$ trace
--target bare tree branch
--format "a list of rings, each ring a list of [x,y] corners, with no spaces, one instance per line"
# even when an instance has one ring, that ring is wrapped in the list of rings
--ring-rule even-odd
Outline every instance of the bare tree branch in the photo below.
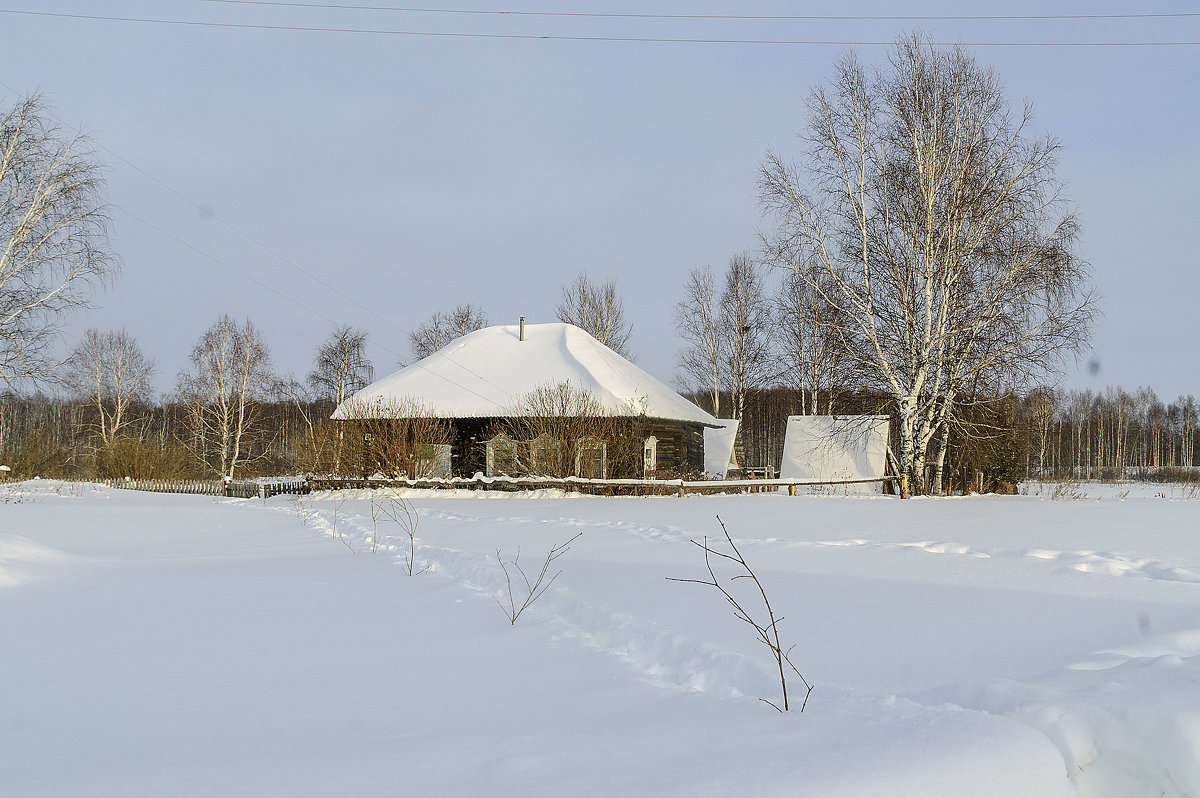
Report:
[[[0,108],[0,380],[5,382],[46,377],[56,365],[52,349],[65,312],[87,306],[91,295],[116,272],[119,263],[108,247],[109,220],[100,165],[88,138],[58,128],[37,95],[32,95],[7,108]]]
[[[616,283],[610,280],[598,285],[590,281],[586,273],[580,273],[573,283],[562,286],[560,300],[555,309],[559,321],[580,327],[613,351],[630,360],[635,360],[628,347],[632,331],[632,323],[626,320],[623,303],[616,291]]]
[[[411,349],[414,359],[419,360],[427,357],[457,338],[488,326],[488,315],[478,306],[464,302],[448,312],[437,311],[416,327],[409,335]]]
[[[496,550],[495,556],[506,578],[506,603],[493,593],[493,598],[513,626],[521,614],[548,590],[561,573],[560,569],[547,582],[546,578],[553,562],[565,554],[575,540],[582,536],[581,532],[568,540],[551,548],[535,578],[531,578],[519,563],[520,553],[519,546],[513,559],[506,562],[500,550]],[[514,586],[514,574],[521,576],[521,584]]]
[[[852,54],[840,59],[833,84],[815,89],[810,99],[805,163],[797,168],[770,152],[759,171],[759,201],[776,226],[764,239],[768,258],[793,274],[834,313],[842,357],[857,389],[889,393],[899,425],[901,493],[920,488],[929,446],[952,423],[957,397],[977,384],[1029,385],[1054,371],[1063,358],[1077,354],[1088,337],[1094,310],[1087,265],[1075,253],[1079,224],[1056,175],[1058,141],[1031,133],[1031,108],[1014,113],[993,70],[980,64],[963,48],[938,49],[917,34],[898,40],[885,67],[869,72]]]
[[[784,619],[775,615],[765,588],[734,542],[723,521],[716,516],[732,554],[720,551],[710,546],[706,537],[699,541],[690,541],[704,552],[705,565],[709,579],[692,579],[667,577],[669,581],[701,584],[715,588],[732,609],[735,617],[750,626],[755,632],[757,639],[769,649],[776,664],[782,695],[782,708],[766,698],[761,700],[782,712],[790,709],[788,686],[789,674],[798,677],[806,689],[799,711],[803,712],[813,688],[789,658],[794,645],[784,649],[779,632],[779,625]],[[748,579],[753,583],[763,606],[764,617],[754,617],[745,607],[744,603],[719,579],[713,566],[713,556],[735,564],[737,570],[729,581]]]

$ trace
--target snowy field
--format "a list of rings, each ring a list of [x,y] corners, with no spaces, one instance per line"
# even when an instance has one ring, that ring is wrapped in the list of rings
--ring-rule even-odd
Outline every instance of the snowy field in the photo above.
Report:
[[[1084,486],[1053,499],[1054,486],[1033,486],[1023,496],[913,499],[767,495],[621,498],[412,491],[405,494],[418,513],[415,576],[404,568],[409,539],[395,523],[371,520],[371,501],[360,495],[238,500],[139,493],[45,482],[0,486],[0,796],[791,796],[1200,796],[1200,497],[1176,486]],[[769,653],[711,587],[667,580],[706,577],[702,554],[689,540],[719,537],[718,513],[770,594],[797,666],[815,686],[805,712],[779,713],[758,698],[780,701]],[[554,565],[558,582],[512,625],[492,597],[508,598],[495,549],[535,572],[551,547],[583,533]]]

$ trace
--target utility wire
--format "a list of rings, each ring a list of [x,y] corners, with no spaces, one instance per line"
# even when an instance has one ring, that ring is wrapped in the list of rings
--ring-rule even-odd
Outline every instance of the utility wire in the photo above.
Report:
[[[278,25],[97,15],[8,9],[0,9],[3,14],[56,18],[212,28],[377,35],[382,36],[517,40],[538,40],[654,43],[819,46],[894,46],[894,40],[817,40],[726,38],[559,35],[490,33],[452,31],[425,31],[317,26]],[[932,42],[934,46],[1006,47],[1027,48],[1057,47],[1076,48],[1115,47],[1123,48],[1146,47],[1188,47],[1200,45],[1200,41],[1175,40],[1171,41],[1099,41],[1081,42],[1059,41],[1033,42],[1028,41]]]
[[[92,143],[110,155],[172,194],[192,206],[204,215],[215,220],[230,230],[297,271],[313,280],[326,289],[401,333],[406,332],[389,319],[379,314],[341,291],[318,276],[310,272],[283,255],[204,207],[188,196],[101,143],[93,139]],[[16,90],[0,80],[0,85],[16,96],[21,96]],[[61,124],[72,127],[60,119]]]
[[[200,0],[205,2],[235,5],[320,9],[359,10],[429,14],[542,17],[569,18],[697,20],[772,21],[1033,21],[1162,19],[1200,17],[1200,12],[1089,14],[995,15],[793,15],[705,14],[671,13],[572,12],[556,11],[502,10],[383,6],[312,2],[290,2],[283,0]]]
[[[172,240],[208,260],[223,267],[288,302],[328,322],[336,327],[338,322],[315,309],[287,295],[270,285],[195,246],[183,239],[157,226],[122,206],[114,206],[122,213],[152,230]]]
[[[209,212],[189,197],[99,142],[92,140],[94,144],[152,181],[275,257],[287,265],[307,276],[347,301],[388,324],[401,333],[406,332],[393,322],[376,313],[284,256],[218,216]],[[191,250],[202,257],[225,268],[277,296],[337,327],[340,323],[317,310],[287,295],[270,285],[189,243],[185,240],[155,225],[121,206],[114,206],[124,214],[147,227]],[[513,399],[512,393],[445,354],[439,354],[442,358]],[[418,362],[413,364],[455,386],[503,409],[500,403],[427,368]],[[401,360],[404,356],[383,344],[376,342],[379,348]],[[0,86],[19,97],[19,93],[6,83],[0,80]],[[72,127],[55,115],[61,125]]]
[[[402,334],[407,332],[389,319],[377,313],[277,251],[215,214],[207,210],[189,197],[97,141],[99,147],[158,185],[185,201],[210,218],[215,220],[291,268],[308,277],[334,294],[386,324]],[[448,356],[442,355],[446,360],[512,398],[511,393],[482,375],[463,365],[458,363]],[[226,264],[221,264],[263,287],[303,308],[307,307]],[[383,345],[379,347],[400,359],[404,357]],[[322,314],[312,311],[317,315],[336,325],[338,324]]]
[[[188,196],[143,169],[99,142],[95,142],[100,148],[164,189],[178,197],[198,210],[206,217],[214,219],[228,229],[277,259],[291,268],[311,279],[327,290],[401,333],[406,332],[392,321],[354,299],[320,277],[305,269],[298,264],[196,202]]]
[[[212,262],[219,265],[290,303],[328,322],[335,327],[339,323],[314,308],[287,295],[268,284],[193,245],[187,241],[120,206],[116,208],[130,218]],[[501,403],[423,365],[420,360],[412,365],[442,380],[459,389],[494,405],[498,408],[505,409]],[[396,357],[403,357],[385,345],[375,343],[380,348]],[[473,374],[470,370],[443,354],[446,360]]]

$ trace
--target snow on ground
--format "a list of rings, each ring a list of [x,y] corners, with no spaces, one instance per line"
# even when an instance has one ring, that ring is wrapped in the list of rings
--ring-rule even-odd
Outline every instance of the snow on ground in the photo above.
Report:
[[[558,494],[405,491],[418,516],[415,577],[406,574],[407,536],[393,523],[371,521],[371,499],[350,492],[268,502],[154,494],[43,482],[0,486],[0,796],[789,795],[822,796],[1196,796],[1200,787],[1200,502],[1159,488],[1083,486],[1052,501],[1053,486],[1030,486],[1027,496],[912,499],[772,495],[600,498]],[[667,579],[704,577],[702,553],[689,541],[720,536],[718,513],[767,588],[798,666],[815,687],[805,712],[778,713],[758,698],[780,701],[769,654],[712,588]],[[562,576],[513,626],[491,596],[507,596],[495,550],[535,572],[550,547],[583,533],[555,564]]]

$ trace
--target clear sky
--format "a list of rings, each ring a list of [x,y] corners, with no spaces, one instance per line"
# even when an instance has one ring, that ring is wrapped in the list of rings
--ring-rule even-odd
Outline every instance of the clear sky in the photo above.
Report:
[[[1152,386],[1165,401],[1200,390],[1197,194],[1200,46],[1014,47],[1034,42],[1200,42],[1200,16],[1080,20],[682,19],[466,14],[177,0],[0,0],[0,81],[21,95],[40,88],[64,122],[84,128],[105,149],[116,249],[125,264],[121,279],[68,332],[75,339],[87,326],[126,327],[159,363],[158,386],[168,391],[199,334],[223,312],[250,318],[266,334],[279,369],[303,375],[335,322],[368,329],[379,375],[410,356],[406,332],[432,312],[470,301],[484,307],[492,323],[551,321],[560,286],[584,269],[595,279],[615,279],[635,328],[632,345],[640,366],[671,382],[676,345],[671,313],[689,269],[709,263],[718,269],[757,241],[756,169],[767,147],[796,156],[806,97],[847,47],[838,44],[706,43],[430,36],[166,24],[7,13],[11,10],[248,25],[533,36],[884,42],[918,26],[938,42],[1007,43],[972,48],[1004,78],[1012,102],[1033,101],[1039,126],[1067,146],[1060,168],[1084,225],[1081,253],[1092,264],[1103,307],[1088,363],[1067,376],[1066,387]],[[465,0],[442,9],[691,14],[904,16],[1186,13],[1200,10],[1180,3],[832,3],[694,0],[656,3]],[[883,59],[887,47],[867,43],[856,48],[869,63]],[[333,0],[343,4],[398,7],[404,0]],[[213,259],[274,288],[275,294]],[[17,96],[0,87],[5,105]]]

